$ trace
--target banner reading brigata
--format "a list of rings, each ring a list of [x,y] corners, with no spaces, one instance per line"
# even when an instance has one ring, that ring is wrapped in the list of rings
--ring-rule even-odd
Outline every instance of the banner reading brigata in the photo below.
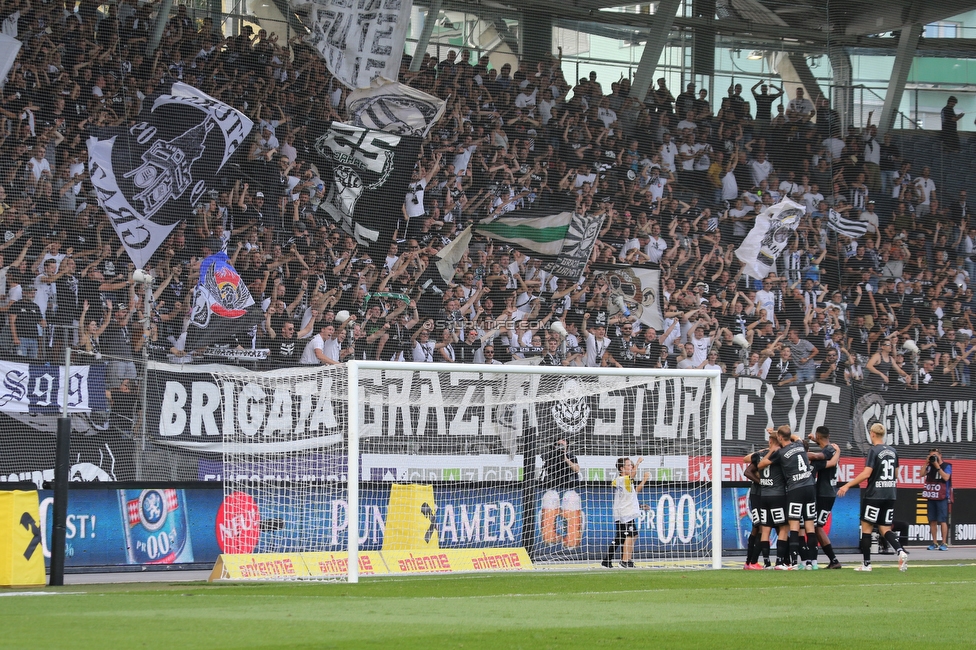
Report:
[[[396,370],[364,372],[362,436],[393,441],[437,436],[444,453],[460,453],[477,436],[487,449],[510,450],[527,426],[573,438],[584,449],[590,444],[630,446],[635,438],[665,443],[679,452],[682,440],[701,440],[706,434],[709,398],[704,381],[668,377],[649,385],[631,386],[623,379],[618,390],[590,391],[584,378],[543,379],[527,376],[472,373],[451,375]],[[931,445],[939,445],[948,458],[976,458],[976,399],[968,389],[946,389],[935,393],[908,391],[861,395],[858,399],[850,387],[817,382],[781,388],[754,378],[727,378],[722,384],[721,411],[724,456],[744,453],[763,446],[766,428],[787,423],[796,431],[809,433],[822,424],[830,428],[833,440],[859,457],[867,453],[867,427],[879,420],[889,429],[890,441],[904,458],[923,458]],[[149,376],[149,429],[159,443],[219,453],[224,432],[244,433],[247,445],[273,452],[328,447],[341,442],[346,426],[345,369],[309,368],[306,376],[265,389],[256,372],[253,381],[219,382],[212,373],[228,369],[220,366],[175,366],[152,364]]]

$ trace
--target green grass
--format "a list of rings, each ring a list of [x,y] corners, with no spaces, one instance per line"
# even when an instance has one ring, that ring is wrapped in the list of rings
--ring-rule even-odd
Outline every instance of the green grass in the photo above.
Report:
[[[627,646],[631,648],[845,648],[972,648],[976,639],[976,565],[913,567],[907,574],[881,565],[868,575],[849,570],[808,572],[681,571],[594,571],[586,573],[547,572],[398,579],[373,579],[357,584],[138,584],[66,587],[48,591],[64,594],[44,597],[0,597],[0,648],[166,648],[171,650],[269,648],[526,648]]]

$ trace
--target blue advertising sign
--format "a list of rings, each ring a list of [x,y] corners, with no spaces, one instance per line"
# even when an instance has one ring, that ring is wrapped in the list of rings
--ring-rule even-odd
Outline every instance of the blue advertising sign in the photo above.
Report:
[[[151,489],[143,490],[85,489],[70,491],[66,529],[66,563],[67,567],[134,565],[195,562],[212,563],[220,553],[215,532],[216,514],[223,498],[222,490],[200,489],[181,490],[165,489]],[[53,507],[53,491],[39,491],[44,560],[49,563]]]
[[[305,540],[305,550],[337,551],[345,548],[349,525],[345,487],[333,483],[328,492],[313,490],[291,501],[259,494],[243,499],[225,498],[221,489],[72,489],[68,506],[66,563],[67,567],[137,565],[169,563],[214,563],[221,552],[281,552],[297,539]],[[566,493],[540,493],[535,501],[532,551],[536,560],[559,559],[595,560],[602,557],[613,538],[612,490],[609,485],[589,485]],[[521,484],[507,484],[489,487],[434,486],[435,519],[441,548],[508,547],[523,544],[524,502]],[[634,559],[707,555],[711,547],[711,492],[648,486],[640,495],[640,503],[647,506],[638,518]],[[362,487],[359,529],[361,550],[381,550],[389,512],[390,483]],[[742,499],[748,494],[743,488],[723,488],[723,547],[727,550],[745,549],[751,523]],[[858,540],[858,496],[855,491],[836,501],[828,532],[835,547],[856,547]],[[48,561],[53,499],[51,491],[39,492],[44,556]],[[241,501],[254,503],[254,513],[241,508]]]
[[[748,544],[748,539],[752,526],[748,505],[748,488],[723,488],[723,549],[728,550],[738,549],[745,550]],[[843,498],[836,499],[825,529],[834,548],[856,548],[860,542],[859,503],[859,488],[854,488]],[[774,531],[771,538],[774,542],[776,536]]]

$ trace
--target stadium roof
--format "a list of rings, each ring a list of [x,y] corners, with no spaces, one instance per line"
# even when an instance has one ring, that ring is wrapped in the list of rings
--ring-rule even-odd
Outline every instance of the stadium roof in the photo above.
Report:
[[[754,40],[791,40],[810,45],[826,45],[828,41],[835,45],[885,48],[894,46],[893,39],[878,39],[876,35],[887,33],[915,23],[929,24],[976,8],[975,0],[941,0],[937,2],[920,2],[912,0],[888,0],[882,4],[874,0],[852,0],[829,2],[818,0],[717,0],[715,20],[702,17],[679,17],[674,20],[674,29],[714,26],[718,35]],[[568,0],[557,4],[549,0],[502,0],[466,2],[462,0],[445,0],[442,8],[475,12],[494,9],[527,10],[550,14],[556,19],[580,21],[640,29],[652,26],[659,18],[653,13],[624,13],[612,9],[637,4],[633,2],[623,3],[618,0]],[[926,39],[931,40],[959,40],[955,39]]]

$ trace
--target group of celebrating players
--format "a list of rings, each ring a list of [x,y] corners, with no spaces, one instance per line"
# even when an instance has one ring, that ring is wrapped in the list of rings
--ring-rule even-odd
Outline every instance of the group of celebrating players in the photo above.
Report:
[[[864,559],[856,571],[871,571],[871,545],[873,528],[877,526],[880,534],[898,554],[900,571],[907,571],[908,555],[891,528],[894,517],[898,461],[896,451],[886,443],[885,426],[876,423],[870,429],[872,445],[860,474],[839,488],[835,488],[836,469],[841,449],[830,441],[828,427],[820,426],[806,441],[793,434],[788,424],[769,430],[769,447],[743,457],[748,464],[746,475],[753,482],[750,492],[750,510],[754,526],[749,537],[745,570],[775,570],[818,569],[819,546],[830,560],[827,569],[841,569],[825,528],[836,497],[843,497],[849,489],[867,480],[867,486],[861,496],[860,515],[861,526],[860,549]],[[774,566],[770,564],[770,533],[775,528],[777,532],[776,558]]]

